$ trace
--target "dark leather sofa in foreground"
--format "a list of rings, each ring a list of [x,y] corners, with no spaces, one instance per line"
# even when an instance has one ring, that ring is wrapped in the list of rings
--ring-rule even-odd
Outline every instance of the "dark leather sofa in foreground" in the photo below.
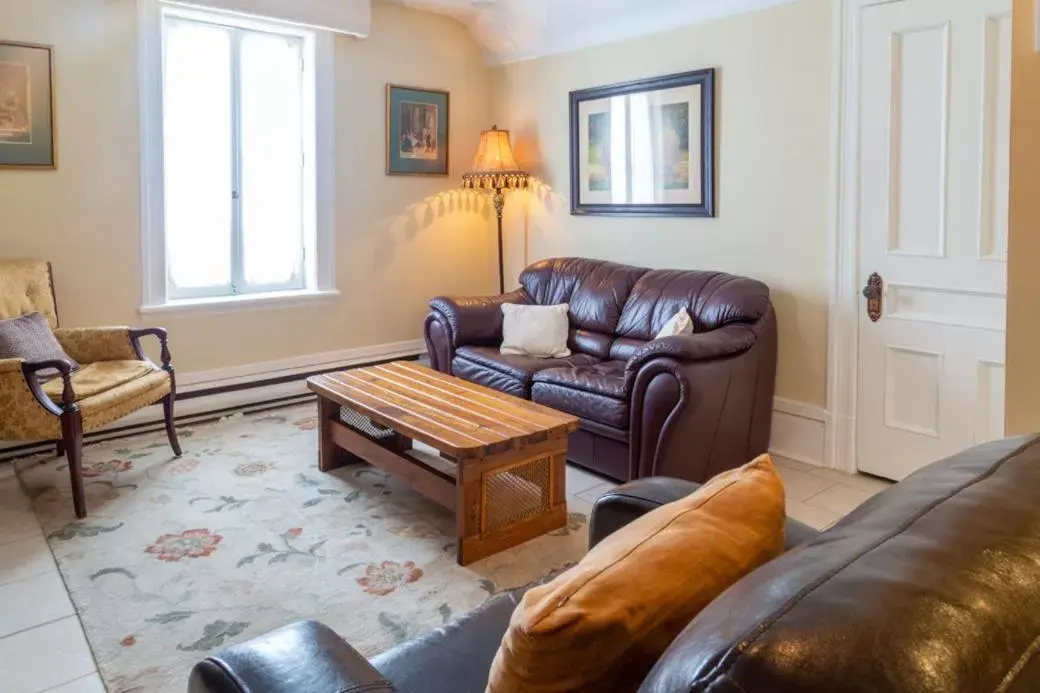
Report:
[[[737,582],[696,617],[663,655],[638,690],[642,693],[1028,693],[1040,689],[1040,436],[990,443],[930,466],[870,500],[820,535],[794,522],[788,526],[788,552]],[[313,621],[292,625],[210,657],[195,667],[189,686],[190,693],[394,693],[484,693],[491,662],[520,593],[498,596],[463,618],[368,662],[329,629]],[[597,501],[591,524],[592,543],[653,508],[687,494],[695,487],[688,482],[647,478],[621,487]]]
[[[550,259],[531,266],[520,276],[521,289],[502,296],[479,298],[436,298],[425,324],[425,336],[432,368],[580,417],[582,429],[570,435],[568,460],[620,481],[655,476],[668,476],[700,482],[744,463],[767,450],[770,434],[777,355],[776,321],[767,286],[756,280],[715,272],[652,270],[587,259]],[[500,354],[504,303],[546,305],[569,304],[570,358],[544,359]],[[653,339],[666,323],[683,307],[694,320],[695,335]]]

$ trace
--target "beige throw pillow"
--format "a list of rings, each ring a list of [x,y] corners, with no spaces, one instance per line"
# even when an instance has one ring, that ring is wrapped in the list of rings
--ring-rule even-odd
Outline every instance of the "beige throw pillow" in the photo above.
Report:
[[[660,339],[671,336],[691,335],[694,334],[694,329],[693,320],[686,309],[682,308],[679,312],[668,321],[655,337],[655,339]]]
[[[562,358],[570,356],[571,352],[567,345],[569,331],[568,304],[549,306],[540,306],[509,304],[503,304],[503,342],[500,350],[502,354],[527,356],[541,358]]]
[[[630,693],[636,690],[657,660],[688,623],[715,598],[742,577],[781,553],[784,540],[785,502],[783,484],[769,457],[765,454],[746,466],[718,475],[688,497],[658,508],[624,527],[593,548],[580,563],[547,584],[529,590],[516,608],[491,668],[487,693]]]

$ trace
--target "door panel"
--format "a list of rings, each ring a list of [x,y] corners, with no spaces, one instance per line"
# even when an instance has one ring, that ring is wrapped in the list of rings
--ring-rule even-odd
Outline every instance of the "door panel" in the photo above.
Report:
[[[859,470],[898,480],[927,463],[1003,434],[1003,387],[1010,110],[1010,0],[901,0],[867,6],[861,10],[859,121],[859,225],[861,278],[877,271],[884,279],[883,315],[877,324],[868,319],[864,300],[860,320],[857,426],[857,454]]]

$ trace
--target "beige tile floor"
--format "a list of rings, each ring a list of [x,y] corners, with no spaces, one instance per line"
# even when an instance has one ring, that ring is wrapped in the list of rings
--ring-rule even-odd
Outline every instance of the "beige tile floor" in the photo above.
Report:
[[[10,464],[0,463],[0,689],[5,693],[104,693],[105,689],[57,567],[27,497],[19,486]],[[778,466],[786,484],[788,515],[819,529],[825,528],[889,484],[864,476],[850,476],[777,457]],[[570,465],[566,471],[570,511],[589,513],[598,496],[614,487],[614,483]]]

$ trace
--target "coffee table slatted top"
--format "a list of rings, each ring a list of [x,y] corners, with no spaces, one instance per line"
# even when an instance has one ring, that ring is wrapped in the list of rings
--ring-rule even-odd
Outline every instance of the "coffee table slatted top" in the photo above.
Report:
[[[423,442],[456,459],[480,457],[562,436],[578,429],[579,421],[576,417],[438,372],[414,362],[395,362],[317,376],[309,379],[310,388],[328,399],[340,402],[401,434]]]

